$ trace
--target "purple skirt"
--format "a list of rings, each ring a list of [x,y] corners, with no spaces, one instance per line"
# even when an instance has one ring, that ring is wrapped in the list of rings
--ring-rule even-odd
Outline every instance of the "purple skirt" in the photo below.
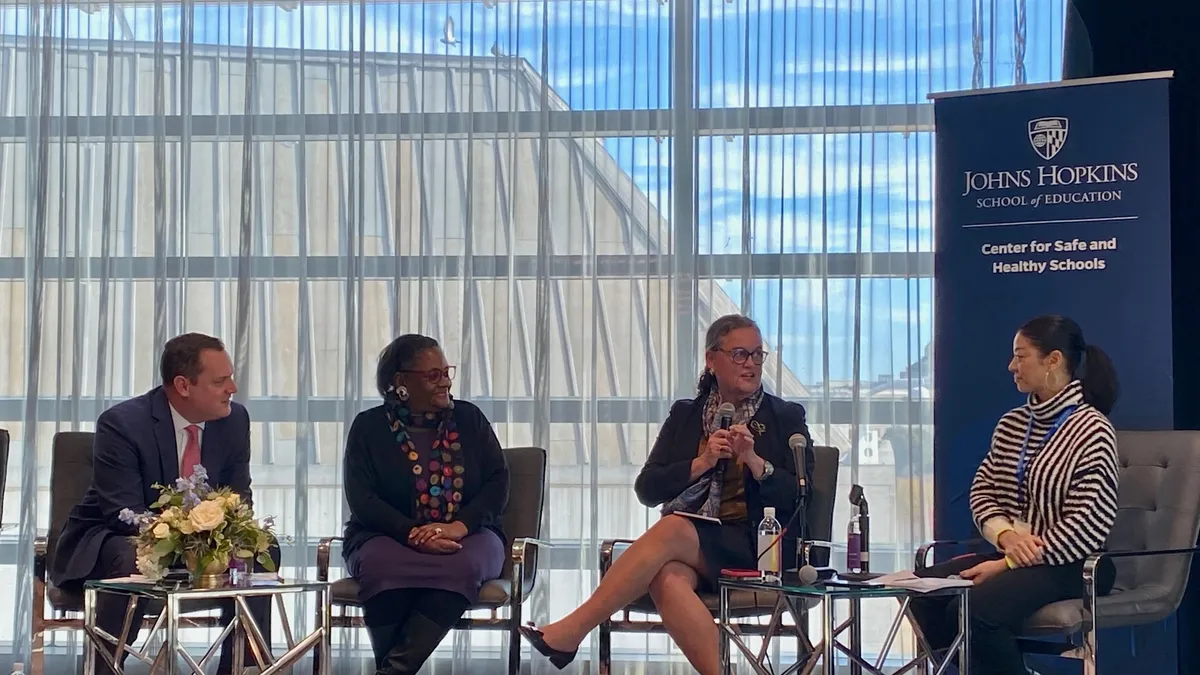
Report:
[[[364,603],[381,592],[399,589],[437,589],[460,594],[473,604],[477,601],[481,585],[500,576],[505,560],[505,546],[499,535],[488,529],[483,529],[460,540],[463,549],[450,554],[432,554],[420,552],[388,536],[377,536],[367,541],[349,556],[347,563],[348,570],[359,585],[359,601]]]

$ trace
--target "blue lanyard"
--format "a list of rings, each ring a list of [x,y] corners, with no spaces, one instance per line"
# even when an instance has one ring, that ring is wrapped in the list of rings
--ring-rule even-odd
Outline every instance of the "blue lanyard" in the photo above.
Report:
[[[1030,439],[1034,420],[1031,413],[1024,439],[1017,463],[1017,497],[1019,506],[1023,508],[1025,500],[1025,475],[1028,468]],[[1048,445],[1055,433],[1079,406],[1073,405],[1066,408],[1058,417],[1049,429],[1042,442],[1040,448]]]

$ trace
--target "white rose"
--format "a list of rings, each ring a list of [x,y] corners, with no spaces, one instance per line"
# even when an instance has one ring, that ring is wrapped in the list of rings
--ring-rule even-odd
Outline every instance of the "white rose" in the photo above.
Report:
[[[162,577],[164,572],[158,560],[150,555],[139,555],[136,559],[136,567],[141,574],[151,580],[156,581]]]
[[[168,537],[170,533],[170,526],[165,522],[160,522],[153,527],[153,534],[156,539],[164,539]]]
[[[212,501],[205,501],[197,505],[190,511],[188,520],[196,531],[210,531],[216,528],[224,521],[225,515],[224,509],[219,503]]]

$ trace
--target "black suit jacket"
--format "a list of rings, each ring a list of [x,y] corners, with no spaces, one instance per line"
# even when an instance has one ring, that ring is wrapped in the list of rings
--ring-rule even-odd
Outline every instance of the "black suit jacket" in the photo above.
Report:
[[[136,534],[136,528],[120,521],[119,515],[125,507],[137,512],[147,511],[159,495],[153,484],[171,485],[179,476],[179,456],[173,419],[164,389],[158,387],[145,394],[118,404],[103,412],[97,421],[93,445],[93,474],[91,484],[82,501],[72,509],[54,551],[50,573],[55,585],[107,575],[109,571],[95,569],[103,541],[110,536],[128,536]],[[229,417],[205,423],[201,444],[201,463],[208,472],[210,485],[216,488],[229,487],[246,501],[252,502],[250,467],[250,419],[245,407],[235,402]]]
[[[369,539],[383,534],[406,544],[409,531],[419,524],[414,518],[415,482],[411,461],[401,452],[390,429],[385,406],[381,405],[358,414],[349,431],[344,459],[344,489],[351,516],[345,526],[343,555],[348,556]],[[471,534],[482,528],[491,529],[507,542],[501,520],[509,497],[509,470],[503,451],[488,419],[477,406],[462,400],[455,400],[454,419],[463,458],[463,504],[457,516]]]
[[[800,404],[789,402],[766,393],[758,411],[749,425],[755,436],[755,453],[775,466],[773,474],[761,482],[754,479],[748,468],[745,472],[745,493],[747,504],[747,528],[755,528],[762,519],[764,506],[774,507],[781,523],[786,525],[796,511],[799,492],[798,473],[793,453],[787,441],[793,434],[801,434],[806,439],[804,472],[810,485],[815,460],[804,408]],[[703,423],[704,396],[693,400],[680,400],[674,404],[633,487],[640,502],[649,507],[658,506],[674,498],[690,485],[691,462],[696,458],[704,432]],[[785,569],[793,567],[796,559],[796,541],[793,535],[783,540],[782,557]],[[797,525],[792,523],[790,533],[798,532]],[[804,518],[806,514],[796,514],[797,519]]]

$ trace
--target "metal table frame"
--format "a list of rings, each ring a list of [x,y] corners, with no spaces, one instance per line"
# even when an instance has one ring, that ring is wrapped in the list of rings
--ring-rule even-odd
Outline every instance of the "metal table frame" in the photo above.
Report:
[[[179,663],[181,659],[186,663],[188,675],[205,675],[205,668],[228,636],[233,635],[232,667],[235,673],[243,673],[247,641],[261,675],[276,675],[291,667],[305,654],[311,652],[320,662],[318,672],[333,675],[330,644],[331,628],[331,589],[327,582],[290,581],[194,590],[188,585],[169,586],[146,582],[87,581],[84,590],[84,675],[95,675],[97,652],[117,674],[125,671],[113,654],[125,652],[149,666],[151,675],[180,675]],[[234,617],[198,662],[178,642],[183,603],[211,602],[228,599],[234,603]],[[272,597],[281,622],[288,649],[276,659],[245,599],[264,596]],[[318,602],[320,623],[313,631],[297,640],[288,621],[284,596],[313,592]],[[120,636],[114,636],[96,626],[96,601],[100,592],[129,597]],[[140,649],[129,643],[130,630],[142,622],[136,607],[143,599],[163,606]],[[152,656],[148,651],[155,636],[160,634],[163,638],[161,647]],[[106,649],[94,649],[98,645],[104,645]]]
[[[825,675],[832,675],[837,671],[836,658],[839,651],[848,658],[851,672],[855,675],[865,672],[874,675],[884,675],[883,666],[894,643],[913,597],[957,596],[960,603],[958,633],[945,654],[940,656],[931,649],[915,621],[911,624],[918,641],[918,655],[893,673],[901,675],[923,664],[936,675],[945,675],[958,653],[961,675],[970,675],[969,587],[957,587],[926,593],[916,593],[907,589],[872,586],[794,586],[786,584],[729,579],[719,581],[719,616],[721,671],[727,675],[731,672],[731,641],[747,659],[755,675],[776,675],[767,658],[771,638],[783,636],[788,629],[793,629],[806,657],[784,669],[779,675],[810,674],[823,661]],[[776,601],[759,650],[753,650],[743,642],[736,623],[731,621],[729,595],[734,590],[775,593]],[[861,656],[861,603],[863,599],[896,598],[900,603],[900,609],[892,623],[880,653],[874,664],[868,662]],[[824,639],[816,646],[807,635],[808,603],[820,599]],[[848,600],[849,616],[840,624],[836,624],[835,605],[837,600]],[[848,630],[850,634],[850,645],[843,644],[837,637]],[[795,626],[788,626],[782,622],[786,613],[792,617]]]

